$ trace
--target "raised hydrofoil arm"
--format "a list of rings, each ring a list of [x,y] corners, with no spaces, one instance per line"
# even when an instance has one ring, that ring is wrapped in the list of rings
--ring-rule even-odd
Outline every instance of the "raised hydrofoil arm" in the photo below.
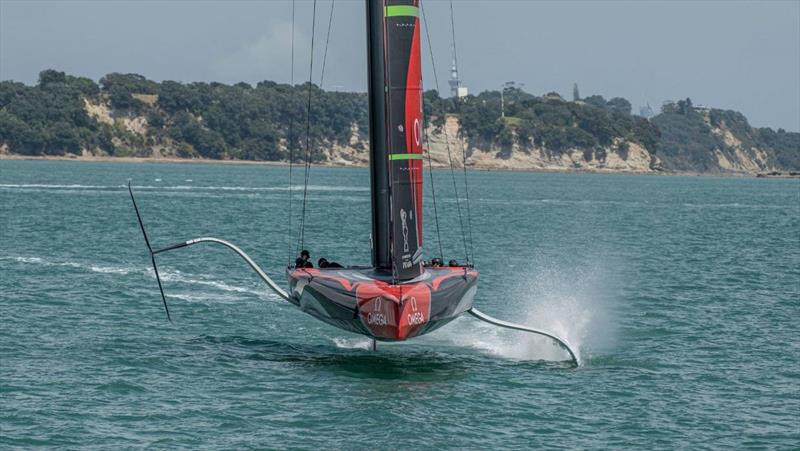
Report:
[[[259,276],[273,291],[285,300],[289,300],[289,295],[280,287],[242,250],[237,246],[225,240],[212,237],[201,237],[174,244],[163,248],[152,251],[153,255],[168,251],[185,247],[200,243],[216,243],[227,247],[237,253]]]
[[[157,254],[172,250],[178,249],[200,243],[210,242],[220,244],[227,247],[237,253],[259,276],[273,291],[285,300],[289,300],[289,295],[281,288],[243,251],[237,246],[227,241],[221,239],[210,237],[201,237],[170,245],[163,248],[153,249],[151,245],[131,187],[131,182],[129,179],[128,184],[128,189],[147,248],[149,252],[160,292],[163,304],[169,321],[172,322],[155,258]]]
[[[580,360],[579,355],[566,340],[548,332],[517,324],[504,321],[494,318],[483,313],[473,307],[473,308],[467,311],[475,317],[483,321],[496,326],[541,335],[552,339],[568,352],[576,366],[580,366]]]

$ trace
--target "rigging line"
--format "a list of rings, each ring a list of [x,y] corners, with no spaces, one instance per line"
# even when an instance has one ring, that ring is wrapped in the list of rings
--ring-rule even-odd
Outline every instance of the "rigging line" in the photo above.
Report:
[[[331,5],[329,17],[327,33],[326,40],[323,57],[320,80],[320,88],[322,88],[324,80],[328,50],[331,33],[333,15],[335,3],[335,0],[331,0]]]
[[[449,2],[450,12],[451,26],[451,30],[453,50],[453,57],[455,66],[458,67],[458,63],[457,54],[455,34],[454,16],[453,1],[451,0]]]
[[[463,173],[465,192],[465,199],[467,214],[467,226],[469,242],[469,252],[471,256],[472,260],[472,264],[474,267],[475,259],[473,246],[472,225],[470,207],[469,189],[468,188],[466,162],[466,144],[462,148],[462,161]]]
[[[451,174],[456,200],[457,209],[465,254],[466,264],[469,265],[469,254],[466,236],[458,192],[457,184],[455,174],[449,137],[446,130],[446,112],[445,105],[442,101],[441,114],[444,121],[443,128]],[[431,60],[432,71],[438,96],[440,87],[433,53],[428,24],[424,7],[420,2],[420,9],[422,13],[429,52]]]
[[[437,242],[439,250],[440,258],[443,262],[444,259],[443,252],[443,247],[441,237],[438,210],[436,202],[436,196],[434,178],[432,170],[432,158],[430,150],[430,139],[428,129],[426,126],[424,134],[425,146],[424,150],[427,152],[428,165],[428,169],[430,181],[433,209],[436,228]],[[424,94],[424,89],[421,85],[421,92]],[[423,99],[424,102],[424,95]]]
[[[292,262],[293,258],[291,252],[293,237],[293,198],[292,185],[293,165],[294,155],[293,136],[294,114],[289,114],[289,127],[287,139],[287,144],[289,152],[288,194],[289,200],[288,210],[289,210],[287,243],[289,252],[289,261]],[[290,109],[293,107],[295,95],[294,78],[294,68],[295,32],[295,7],[296,1],[292,0],[291,17],[291,30],[290,83]]]
[[[441,237],[438,214],[434,184],[434,179],[432,169],[432,159],[430,151],[430,140],[428,131],[426,127],[424,136],[426,145],[427,152],[428,165],[430,180],[435,222],[436,227],[437,241],[441,260],[444,261],[442,243]]]
[[[303,198],[300,228],[300,234],[298,244],[298,253],[304,245],[304,232],[306,212],[308,184],[309,179],[311,154],[310,137],[310,129],[311,115],[313,79],[314,45],[317,0],[314,0],[312,11],[312,23],[310,53],[308,91],[307,102],[305,154],[306,158],[305,165],[305,176],[303,194]]]
[[[472,230],[471,214],[468,183],[468,178],[466,164],[466,145],[462,145],[462,159],[463,175],[465,191],[465,196],[467,215],[467,227],[469,238],[469,252],[472,258],[473,266],[475,257],[474,254]],[[457,69],[458,65],[454,15],[453,0],[450,0],[449,4],[450,8],[451,29],[453,48],[453,54],[454,64]]]

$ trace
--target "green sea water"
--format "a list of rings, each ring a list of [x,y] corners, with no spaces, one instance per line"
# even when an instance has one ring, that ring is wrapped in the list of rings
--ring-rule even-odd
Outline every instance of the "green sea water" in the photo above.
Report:
[[[560,349],[550,343],[464,317],[427,336],[400,344],[383,344],[373,353],[366,339],[320,323],[271,293],[236,255],[218,247],[199,245],[158,257],[174,322],[166,320],[143,241],[124,184],[131,178],[152,239],[158,246],[209,234],[238,244],[282,283],[284,265],[294,257],[294,238],[289,236],[288,168],[228,165],[0,161],[0,448],[187,448],[240,449],[257,448],[380,449],[417,448],[715,449],[746,448],[797,449],[800,445],[800,180],[477,172],[469,174],[474,255],[481,277],[476,306],[490,315],[557,332],[578,346],[585,364],[573,369]],[[355,265],[369,263],[369,190],[366,170],[312,168],[308,193],[306,243],[313,256]],[[436,199],[445,258],[465,259],[451,174],[435,171]],[[425,244],[428,259],[439,251],[427,176]],[[292,208],[296,232],[303,191],[295,188]]]

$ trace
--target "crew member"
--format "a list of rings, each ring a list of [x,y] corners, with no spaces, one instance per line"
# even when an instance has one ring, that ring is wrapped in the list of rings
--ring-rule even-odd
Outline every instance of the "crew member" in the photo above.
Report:
[[[320,258],[318,261],[318,268],[342,268],[344,267],[340,264],[336,262],[329,262],[328,260],[324,258]]]
[[[310,254],[308,250],[302,250],[299,257],[296,260],[296,268],[313,268],[313,264],[310,260]]]

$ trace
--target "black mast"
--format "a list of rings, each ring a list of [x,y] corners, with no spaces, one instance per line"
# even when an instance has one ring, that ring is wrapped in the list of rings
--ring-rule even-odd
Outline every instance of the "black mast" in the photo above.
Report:
[[[371,200],[372,216],[372,265],[377,268],[390,270],[392,265],[390,250],[390,183],[388,167],[388,153],[386,113],[387,100],[386,95],[385,59],[384,4],[383,0],[366,0],[368,68],[369,124]]]

